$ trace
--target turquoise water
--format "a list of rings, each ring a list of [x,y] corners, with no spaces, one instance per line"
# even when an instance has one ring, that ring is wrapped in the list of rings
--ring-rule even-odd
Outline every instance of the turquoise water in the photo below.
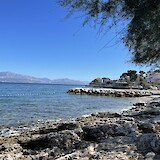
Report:
[[[71,88],[78,87],[85,87],[83,86],[57,85],[37,84],[10,84],[0,83],[0,125],[5,125],[27,123],[32,121],[41,120],[55,120],[63,118],[72,118],[80,116],[84,114],[88,114],[93,112],[102,111],[119,111],[123,109],[129,108],[134,102],[135,104],[136,99],[126,98],[118,98],[98,96],[76,95],[70,95],[65,93]]]

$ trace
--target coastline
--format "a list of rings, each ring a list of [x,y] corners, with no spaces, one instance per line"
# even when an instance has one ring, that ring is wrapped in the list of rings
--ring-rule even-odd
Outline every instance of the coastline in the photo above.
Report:
[[[155,95],[160,95],[160,90],[146,90],[130,89],[120,89],[104,88],[72,88],[67,91],[68,94],[86,95],[103,96],[121,97],[143,97]]]
[[[46,160],[55,159],[59,160],[72,159],[80,159],[84,160],[95,159],[99,160],[100,159],[104,160],[109,159],[135,159],[160,158],[160,135],[160,96],[151,96],[150,98],[142,97],[140,99],[141,102],[136,104],[130,109],[116,113],[103,112],[95,113],[77,118],[63,121],[63,120],[47,122],[42,125],[40,121],[41,127],[36,130],[29,130],[18,135],[6,136],[8,137],[2,136],[0,138],[0,159],[5,160],[14,160],[21,159],[25,160],[38,159]]]

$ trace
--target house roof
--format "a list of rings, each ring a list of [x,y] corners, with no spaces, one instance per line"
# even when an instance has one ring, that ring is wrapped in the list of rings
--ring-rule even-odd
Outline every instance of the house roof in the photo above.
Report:
[[[102,78],[97,77],[96,80],[102,80]]]

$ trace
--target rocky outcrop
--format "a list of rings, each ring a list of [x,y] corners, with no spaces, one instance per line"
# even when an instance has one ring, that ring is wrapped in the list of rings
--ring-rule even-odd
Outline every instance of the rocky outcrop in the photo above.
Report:
[[[74,159],[83,160],[117,160],[121,159],[126,160],[152,160],[150,159],[156,160],[160,159],[160,99],[156,99],[156,100],[149,103],[138,103],[132,108],[130,110],[124,111],[121,113],[110,113],[106,112],[100,113],[92,113],[91,115],[80,117],[76,119],[69,121],[49,122],[42,127],[37,130],[33,131],[24,132],[19,135],[9,136],[10,137],[0,136],[0,159],[3,160],[52,160],[70,160]]]
[[[73,94],[84,95],[88,95],[105,96],[122,97],[139,97],[155,95],[160,95],[160,91],[142,90],[125,89],[107,89],[99,88],[101,89],[95,88],[73,88],[67,91],[69,92],[66,93]]]

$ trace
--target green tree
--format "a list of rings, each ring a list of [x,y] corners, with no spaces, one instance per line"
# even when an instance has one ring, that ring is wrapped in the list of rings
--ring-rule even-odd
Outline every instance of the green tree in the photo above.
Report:
[[[119,30],[119,34],[123,33],[122,38],[123,42],[129,49],[133,55],[132,62],[139,64],[155,64],[160,65],[160,0],[58,0],[59,4],[64,7],[68,7],[70,15],[77,11],[83,14],[85,18],[84,25],[88,22],[95,22],[93,23],[104,27],[104,30],[107,25],[110,29],[114,26],[118,26]],[[124,28],[120,27],[124,25]]]
[[[144,76],[145,72],[143,71],[139,71],[139,74],[143,76]]]
[[[129,82],[130,80],[130,76],[129,78],[128,73],[122,73],[122,75],[120,77],[120,81],[122,81]]]
[[[139,83],[146,81],[145,78],[145,72],[143,71],[139,71],[139,76],[138,74],[139,79]]]
[[[135,70],[129,70],[128,69],[127,74],[130,78],[130,82],[131,81],[133,82],[137,80],[137,71]]]

